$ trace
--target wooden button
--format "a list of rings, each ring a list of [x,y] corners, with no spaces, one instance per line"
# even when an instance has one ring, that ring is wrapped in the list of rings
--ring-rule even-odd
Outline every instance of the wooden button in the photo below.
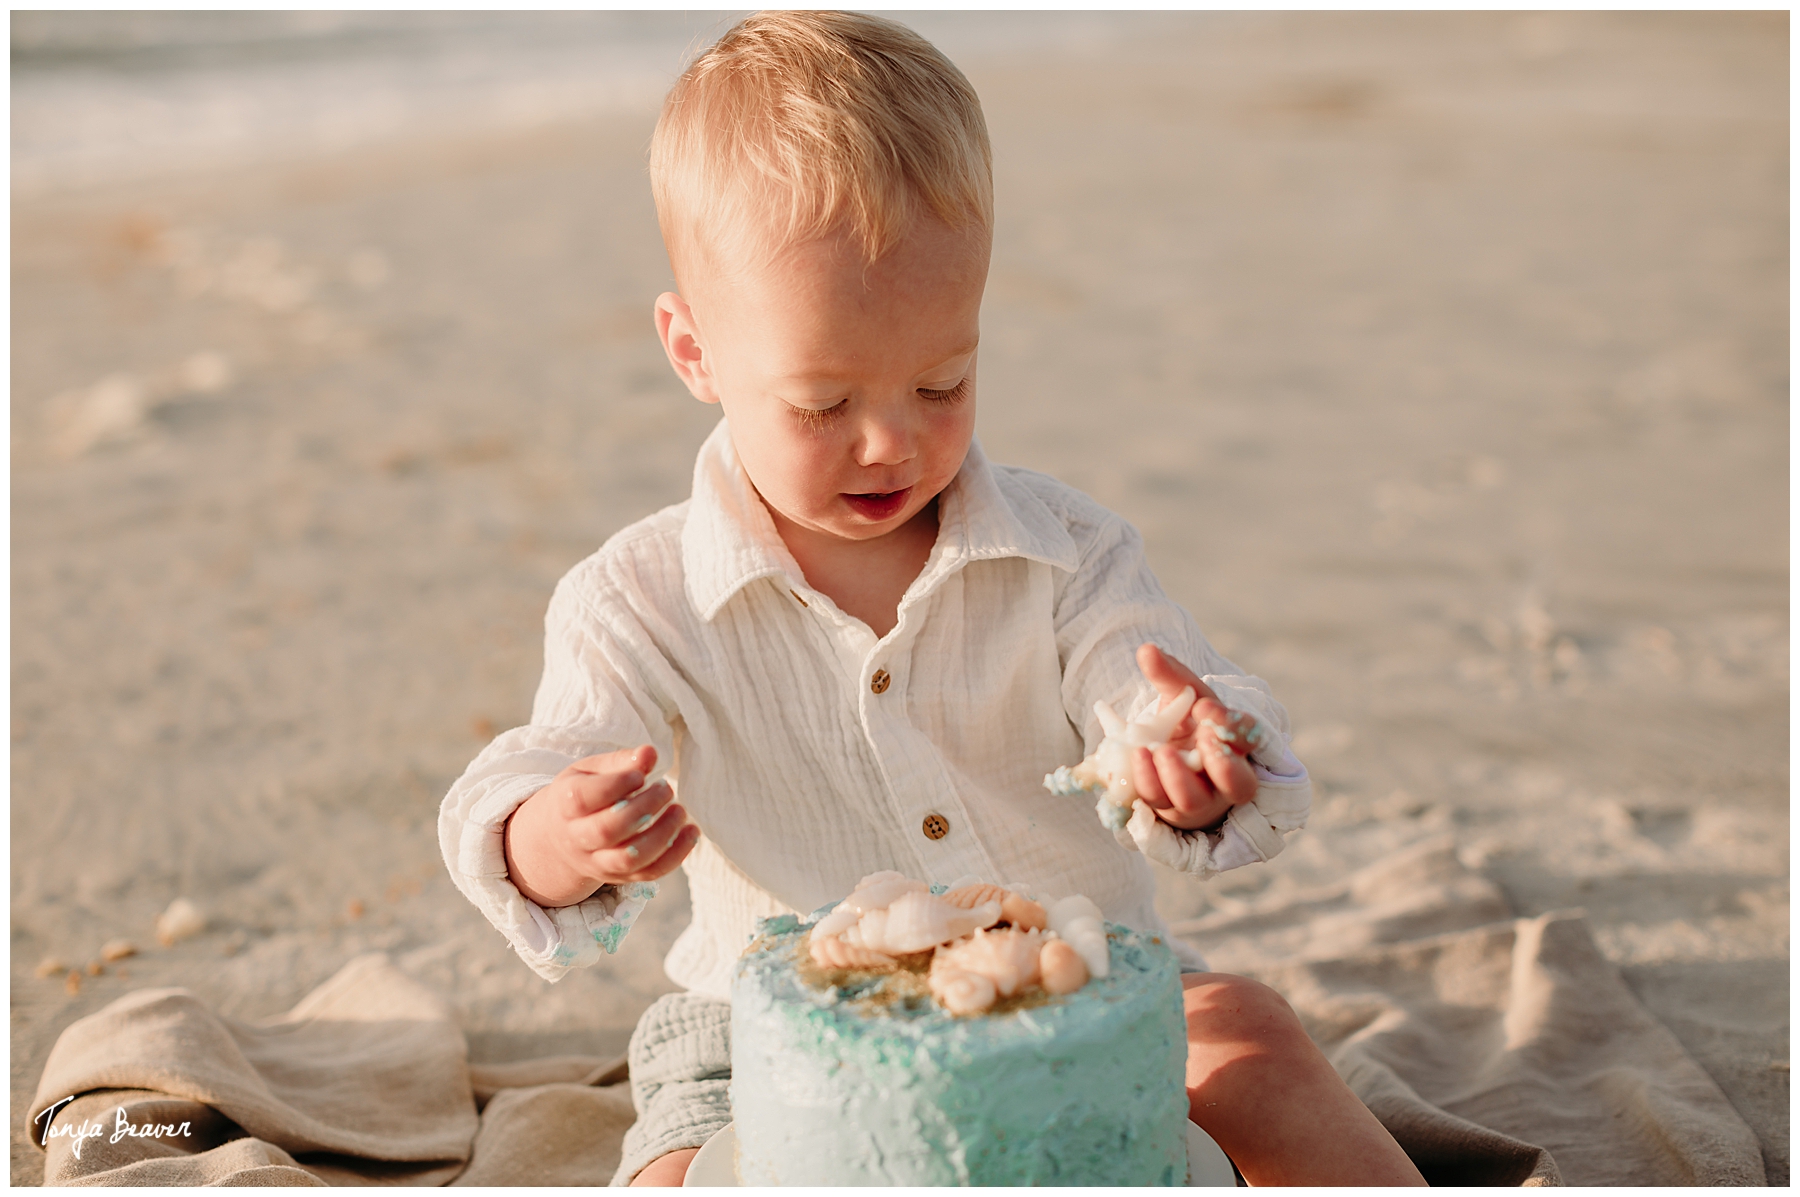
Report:
[[[949,823],[944,817],[935,813],[926,816],[923,821],[922,828],[924,834],[927,838],[935,841],[940,840],[948,834],[949,828]]]
[[[878,669],[872,676],[870,685],[872,692],[878,695],[884,693],[889,687],[891,680],[889,673],[884,669]]]

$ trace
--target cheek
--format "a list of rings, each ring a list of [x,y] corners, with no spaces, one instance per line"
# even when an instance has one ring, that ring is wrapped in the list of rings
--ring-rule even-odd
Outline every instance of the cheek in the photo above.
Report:
[[[975,422],[974,402],[972,397],[948,411],[937,413],[930,428],[933,461],[937,469],[945,472],[946,480],[956,472],[965,457],[973,435]]]
[[[731,436],[739,461],[755,488],[767,498],[776,497],[771,489],[789,474],[789,464],[779,437],[767,422],[754,418],[756,413],[746,411],[727,401],[726,415],[731,427]]]
[[[749,452],[741,454],[746,468],[759,490],[767,496],[799,497],[828,484],[833,471],[830,467],[842,454],[841,450],[835,452],[829,434],[810,433],[800,429],[783,429],[777,426],[760,426]]]

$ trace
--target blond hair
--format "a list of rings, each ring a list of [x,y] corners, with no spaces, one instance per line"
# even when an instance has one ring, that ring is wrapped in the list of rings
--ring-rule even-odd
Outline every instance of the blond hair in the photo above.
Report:
[[[920,214],[929,213],[953,228],[992,231],[991,151],[978,97],[962,73],[930,43],[898,23],[860,14],[806,11],[757,13],[740,22],[691,63],[667,96],[650,148],[650,174],[660,225],[679,279],[690,253],[711,257],[721,239],[730,238],[765,256],[802,240],[848,230],[871,263],[892,247]]]

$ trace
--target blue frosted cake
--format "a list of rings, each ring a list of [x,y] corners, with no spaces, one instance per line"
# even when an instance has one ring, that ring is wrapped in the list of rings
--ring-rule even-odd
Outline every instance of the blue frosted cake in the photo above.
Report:
[[[1105,953],[1073,992],[1049,993],[1039,984],[1002,984],[986,1009],[958,1015],[947,1008],[931,952],[894,951],[886,969],[858,968],[808,949],[829,907],[807,921],[790,915],[764,921],[738,967],[731,1001],[732,1102],[741,1182],[749,1185],[1179,1185],[1186,1182],[1185,1030],[1177,961],[1161,939],[1105,924]],[[966,956],[970,943],[1011,933],[977,931],[957,941]],[[1028,933],[1055,941],[1055,931]]]

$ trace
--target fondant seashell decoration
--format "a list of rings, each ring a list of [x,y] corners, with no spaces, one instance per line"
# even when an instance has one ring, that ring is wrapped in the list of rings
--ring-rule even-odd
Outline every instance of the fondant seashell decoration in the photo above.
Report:
[[[1001,918],[1001,903],[990,901],[964,911],[926,893],[909,892],[896,899],[886,911],[878,944],[867,929],[868,914],[860,925],[864,945],[900,954],[925,951],[979,929],[991,926]]]
[[[1070,993],[1082,987],[1089,978],[1089,970],[1080,956],[1068,942],[1060,939],[1051,939],[1044,943],[1039,956],[1040,984],[1046,992],[1055,995]]]
[[[1052,904],[1048,912],[1050,928],[1080,955],[1093,977],[1106,977],[1109,967],[1109,950],[1103,917],[1098,907],[1084,895],[1072,895]]]
[[[1047,925],[1047,912],[1042,905],[1016,894],[1009,894],[1007,900],[1002,903],[1002,920],[1011,923],[1014,927],[1024,930],[1043,930]]]
[[[861,917],[860,913],[841,902],[812,927],[811,936],[814,940],[836,937],[856,926]]]
[[[962,908],[969,909],[985,901],[999,901],[1001,905],[1001,920],[1026,930],[1037,930],[1046,927],[1046,911],[1041,905],[1017,893],[994,884],[978,883],[959,887],[940,896],[941,900]]]
[[[1042,932],[1007,929],[976,932],[970,939],[938,949],[932,967],[976,973],[991,979],[999,995],[1010,997],[1039,979],[1039,952],[1044,941]]]
[[[940,900],[962,909],[971,909],[975,906],[988,901],[1004,902],[1012,894],[1001,886],[987,883],[974,883],[952,889],[940,896]]]
[[[810,956],[815,963],[826,968],[893,969],[897,962],[891,957],[871,949],[846,943],[841,939],[833,937],[815,938],[810,941],[809,948]]]
[[[855,945],[870,947],[875,950],[885,950],[887,910],[870,910],[860,917],[859,921],[841,936],[845,941]]]
[[[909,893],[928,893],[929,887],[925,882],[913,880],[891,870],[868,875],[859,882],[857,888],[814,926],[812,936],[815,940],[842,935],[857,928],[862,919],[871,915],[880,915],[892,902]],[[884,918],[873,918],[868,929],[846,936],[846,942],[873,947],[879,950],[883,941]]]
[[[1045,907],[1015,889],[965,878],[946,894],[933,896],[926,884],[888,871],[867,876],[853,893],[813,925],[808,948],[813,961],[825,968],[890,970],[902,967],[896,957],[933,951],[927,979],[930,990],[944,1008],[959,1016],[988,1011],[1000,997],[1013,997],[1036,985],[1051,995],[1071,994],[1093,977],[1106,977],[1109,951],[1103,914],[1089,898],[1074,894]]]
[[[1130,775],[1132,755],[1138,747],[1152,748],[1166,742],[1193,705],[1196,697],[1193,687],[1187,687],[1163,709],[1146,713],[1126,724],[1104,700],[1097,700],[1093,707],[1105,735],[1093,753],[1073,767],[1061,767],[1045,777],[1044,785],[1055,794],[1091,793],[1100,796],[1095,810],[1108,829],[1117,832],[1126,825],[1138,796]],[[1200,755],[1196,749],[1182,754],[1183,762],[1196,769],[1200,767]]]
[[[889,907],[896,899],[909,892],[929,892],[929,886],[924,882],[907,878],[891,871],[866,876],[854,891],[844,899],[842,905],[861,913]]]
[[[991,1007],[997,999],[997,991],[991,980],[978,974],[956,969],[941,969],[934,967],[929,975],[928,984],[933,994],[950,1013],[960,1016],[982,1013]]]

